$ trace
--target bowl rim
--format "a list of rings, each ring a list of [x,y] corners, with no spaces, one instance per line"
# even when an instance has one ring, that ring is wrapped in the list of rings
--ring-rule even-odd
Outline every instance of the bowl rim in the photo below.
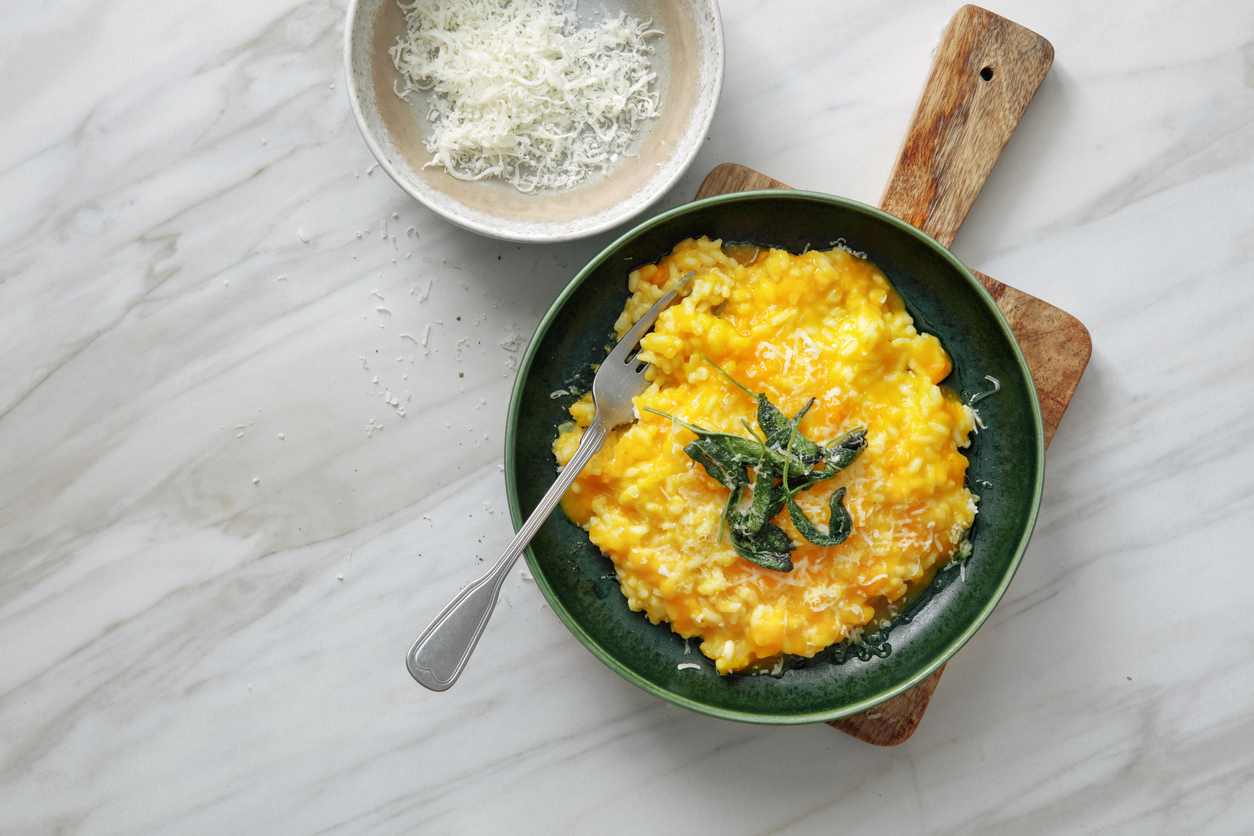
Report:
[[[375,161],[403,191],[445,221],[486,237],[518,243],[557,243],[584,239],[624,224],[648,210],[669,193],[694,163],[704,144],[699,140],[708,133],[719,104],[724,79],[726,47],[721,12],[717,0],[698,0],[710,14],[712,22],[715,64],[709,100],[699,125],[694,125],[693,133],[698,137],[686,159],[680,161],[667,176],[659,180],[652,186],[635,193],[645,195],[642,201],[626,199],[592,216],[593,222],[575,221],[529,223],[522,225],[501,219],[499,225],[460,215],[433,201],[398,171],[369,127],[364,113],[361,92],[354,78],[352,59],[357,17],[365,0],[350,0],[345,19],[345,30],[342,49],[345,84],[355,122]]]
[[[547,602],[572,634],[602,662],[625,679],[657,697],[701,714],[733,721],[764,725],[796,725],[830,721],[865,711],[915,687],[951,659],[985,623],[1006,592],[1026,552],[1039,513],[1044,481],[1044,430],[1038,395],[1027,363],[1009,324],[989,293],[966,266],[944,246],[914,226],[878,208],[848,198],[805,190],[762,189],[722,194],[686,203],[646,220],[612,242],[582,268],[557,297],[543,317],[527,347],[516,375],[506,420],[504,465],[507,496],[512,523],[517,531],[525,521],[514,486],[517,478],[516,443],[522,395],[539,345],[571,296],[601,264],[631,239],[682,214],[715,204],[765,199],[822,201],[869,213],[927,244],[960,273],[995,316],[995,321],[1013,348],[1015,361],[1027,382],[1034,428],[1035,477],[1029,511],[1009,564],[992,595],[974,619],[939,653],[911,677],[872,696],[836,709],[794,714],[764,714],[712,706],[669,691],[629,669],[581,628],[555,593],[539,566],[530,544],[525,551],[528,568]]]

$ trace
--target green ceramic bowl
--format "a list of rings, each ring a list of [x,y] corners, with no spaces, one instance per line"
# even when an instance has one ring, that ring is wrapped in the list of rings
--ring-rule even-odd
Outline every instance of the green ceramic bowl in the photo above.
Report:
[[[519,527],[557,475],[551,445],[574,396],[550,397],[555,390],[589,391],[593,365],[614,341],[613,324],[628,297],[626,282],[630,269],[660,260],[682,239],[701,236],[768,245],[796,252],[827,248],[840,238],[881,267],[902,296],[919,329],[937,335],[953,359],[954,371],[945,383],[967,398],[992,388],[985,375],[1000,381],[1000,391],[980,401],[978,409],[985,426],[968,450],[968,484],[981,498],[971,537],[973,552],[964,569],[938,573],[925,602],[891,628],[888,656],[815,661],[777,675],[717,675],[712,663],[663,624],[651,625],[642,613],[631,612],[620,592],[611,562],[559,510],[542,526],[526,554],[537,584],[566,627],[600,660],[634,684],[663,699],[707,715],[752,723],[801,725],[859,713],[918,684],[948,660],[980,627],[1006,590],[1026,548],[1038,511],[1043,475],[1044,439],[1039,407],[1027,365],[1004,319],[980,283],[950,252],[905,222],[872,207],[829,195],[796,191],[757,191],[724,195],[690,203],[646,221],[604,250],[575,277],[543,319],[521,363],[508,417],[506,444],[506,482],[514,525]],[[679,669],[677,665],[696,662],[700,669]]]

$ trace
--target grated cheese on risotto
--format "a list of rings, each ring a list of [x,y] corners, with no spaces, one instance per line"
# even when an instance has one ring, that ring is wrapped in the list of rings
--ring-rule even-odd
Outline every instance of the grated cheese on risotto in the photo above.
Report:
[[[596,171],[605,172],[622,157],[641,123],[656,116],[660,97],[650,59],[649,39],[662,33],[624,14],[603,19],[599,26],[580,29],[571,3],[555,5],[547,0],[419,0],[400,7],[406,12],[407,32],[389,52],[405,86],[397,94],[431,90],[431,136],[425,145],[434,156],[432,162],[460,179],[500,178],[523,192],[574,187]]]
[[[690,295],[661,315],[638,356],[652,363],[650,387],[635,401],[639,420],[613,432],[562,500],[565,512],[613,562],[630,608],[686,637],[699,637],[701,650],[722,674],[770,666],[782,653],[810,657],[840,640],[855,639],[955,555],[975,517],[977,498],[964,485],[973,411],[940,385],[952,364],[936,337],[917,332],[897,293],[876,265],[842,248],[802,254],[727,246],[704,239],[683,241],[661,262],[632,271],[628,280],[632,295],[615,327],[619,338],[668,289],[694,269]],[[811,397],[817,399],[797,430],[821,444],[855,427],[866,427],[866,448],[850,467],[796,497],[810,519],[822,519],[834,491],[844,487],[853,533],[839,546],[819,546],[801,537],[786,512],[773,519],[795,545],[792,571],[775,571],[752,564],[736,554],[719,521],[730,492],[685,454],[694,432],[646,409],[655,409],[709,430],[744,435],[754,416],[755,400],[718,372],[713,363],[754,392],[763,393],[787,415],[795,415]],[[559,465],[568,462],[594,412],[588,396],[569,409],[574,421],[562,426],[553,448]]]

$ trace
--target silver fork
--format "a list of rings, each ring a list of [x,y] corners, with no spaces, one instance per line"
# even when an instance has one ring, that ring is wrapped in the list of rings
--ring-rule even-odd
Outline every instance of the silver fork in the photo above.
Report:
[[[415,680],[431,690],[446,691],[459,677],[484,630],[498,598],[503,581],[518,557],[593,455],[600,450],[610,430],[635,418],[632,400],[649,386],[644,374],[649,365],[635,359],[639,342],[663,310],[674,301],[693,274],[689,272],[675,289],[665,294],[624,336],[601,364],[593,381],[592,394],[596,410],[592,422],[584,432],[576,452],[492,568],[458,594],[428,626],[412,645],[406,657],[407,668]]]

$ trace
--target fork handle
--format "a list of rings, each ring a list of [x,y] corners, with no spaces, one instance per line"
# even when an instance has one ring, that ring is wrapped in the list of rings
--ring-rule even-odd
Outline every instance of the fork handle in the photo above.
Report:
[[[413,644],[406,657],[407,668],[417,682],[434,691],[446,691],[459,677],[485,628],[496,603],[505,578],[513,565],[540,527],[557,505],[567,489],[595,453],[601,450],[609,430],[597,416],[587,428],[574,455],[490,570],[459,593],[428,626]]]

